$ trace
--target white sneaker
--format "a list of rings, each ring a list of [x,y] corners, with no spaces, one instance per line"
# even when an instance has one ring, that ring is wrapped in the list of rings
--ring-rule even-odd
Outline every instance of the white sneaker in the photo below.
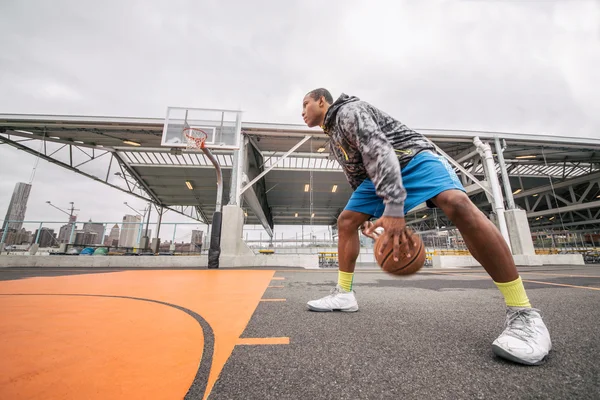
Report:
[[[358,305],[355,296],[354,291],[347,292],[338,285],[333,289],[331,290],[331,294],[320,299],[307,302],[308,307],[311,311],[326,312],[336,311],[349,312],[354,312],[358,311]]]
[[[543,321],[539,310],[531,308],[518,308],[508,307],[505,328],[505,329],[499,337],[493,342],[492,347],[494,353],[499,356],[515,362],[530,365],[540,365],[551,349],[551,342],[549,333]]]

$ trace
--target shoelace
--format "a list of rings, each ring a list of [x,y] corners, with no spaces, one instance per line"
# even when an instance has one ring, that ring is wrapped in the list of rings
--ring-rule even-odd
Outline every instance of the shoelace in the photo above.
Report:
[[[338,285],[330,290],[330,294],[326,297],[331,298],[332,298],[336,296],[338,294],[342,294],[346,293],[346,292],[342,290]]]
[[[518,310],[509,315],[508,314],[506,324],[508,329],[506,329],[505,334],[506,334],[525,341],[529,338],[534,337],[535,333],[534,329],[532,327],[532,318],[529,314],[529,310]]]

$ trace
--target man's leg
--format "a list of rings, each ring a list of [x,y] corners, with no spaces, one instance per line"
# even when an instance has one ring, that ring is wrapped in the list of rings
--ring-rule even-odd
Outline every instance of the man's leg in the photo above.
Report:
[[[500,232],[492,222],[475,206],[464,192],[457,190],[447,190],[431,200],[439,207],[458,229],[463,237],[471,253],[481,264],[495,282],[502,283],[513,281],[519,277],[512,255],[508,246]]]
[[[370,219],[369,215],[353,211],[344,210],[338,218],[338,250],[339,270],[348,273],[353,273],[355,269],[355,264],[360,252],[359,229],[362,225],[362,224]]]
[[[317,300],[309,301],[308,304],[309,309],[315,311],[358,311],[358,306],[352,288],[353,277],[356,261],[360,253],[359,229],[363,223],[369,220],[370,215],[348,210],[344,210],[338,218],[338,260],[339,264],[338,279],[338,285],[331,295],[325,297]]]
[[[508,308],[505,331],[492,343],[492,348],[495,354],[513,361],[529,365],[541,364],[551,349],[550,336],[538,310],[532,308],[527,297],[524,287],[515,265],[509,248],[500,232],[470,200],[466,194],[458,190],[448,190],[431,199],[448,217],[460,231],[469,249],[473,255],[482,265],[494,281],[503,295]]]

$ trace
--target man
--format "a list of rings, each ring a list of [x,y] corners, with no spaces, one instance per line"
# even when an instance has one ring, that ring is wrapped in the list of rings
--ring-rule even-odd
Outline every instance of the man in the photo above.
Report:
[[[358,230],[374,239],[374,229],[383,228],[382,250],[391,239],[393,243],[393,257],[397,260],[402,246],[407,246],[404,214],[424,201],[431,207],[439,207],[460,231],[471,253],[483,266],[504,296],[507,308],[505,329],[492,345],[494,353],[509,360],[528,365],[541,364],[552,347],[549,334],[538,309],[532,308],[508,246],[498,230],[470,200],[455,173],[446,160],[435,153],[435,148],[429,140],[375,107],[357,98],[343,94],[334,102],[330,92],[323,88],[310,91],[303,99],[303,119],[309,127],[320,126],[330,138],[330,150],[340,164],[354,191],[346,207],[338,219],[338,253],[339,261],[338,284],[329,296],[308,302],[311,311],[358,311],[358,305],[352,287],[355,265],[360,249]],[[368,221],[373,217],[378,218],[374,225]]]

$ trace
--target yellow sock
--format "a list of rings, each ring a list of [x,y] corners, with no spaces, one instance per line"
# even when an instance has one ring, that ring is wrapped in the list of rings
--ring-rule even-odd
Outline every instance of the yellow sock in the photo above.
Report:
[[[338,285],[344,290],[348,292],[352,290],[353,277],[354,273],[342,272],[344,271],[338,271]]]
[[[494,282],[497,286],[503,295],[505,299],[506,305],[509,307],[515,307],[532,308],[526,293],[520,275],[517,279],[511,282],[503,283]]]

